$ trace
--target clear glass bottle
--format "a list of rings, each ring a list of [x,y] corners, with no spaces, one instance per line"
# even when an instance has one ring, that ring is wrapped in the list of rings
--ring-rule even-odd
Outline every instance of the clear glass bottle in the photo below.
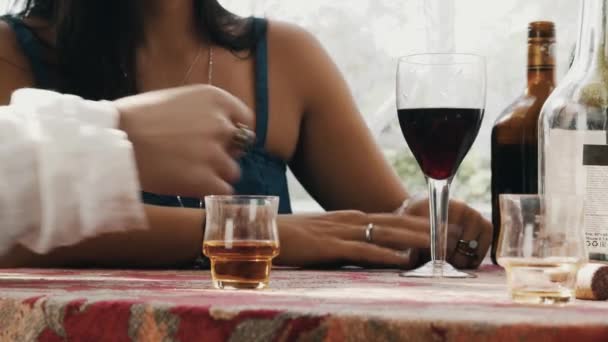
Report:
[[[597,261],[608,261],[608,142],[607,138],[608,106],[608,0],[583,0],[582,5],[579,37],[572,67],[544,105],[539,120],[539,178],[540,192],[550,196],[552,194],[577,194],[585,197],[585,222],[584,231],[590,259]]]

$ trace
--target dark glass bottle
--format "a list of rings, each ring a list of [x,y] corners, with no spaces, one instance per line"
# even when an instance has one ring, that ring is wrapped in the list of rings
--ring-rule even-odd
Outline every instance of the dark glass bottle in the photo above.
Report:
[[[492,130],[491,156],[492,164],[492,218],[494,229],[491,253],[492,261],[496,264],[496,252],[497,244],[500,234],[499,194],[538,194],[538,119],[543,105],[555,87],[555,28],[553,22],[531,22],[528,32],[528,83],[525,92],[499,116]]]

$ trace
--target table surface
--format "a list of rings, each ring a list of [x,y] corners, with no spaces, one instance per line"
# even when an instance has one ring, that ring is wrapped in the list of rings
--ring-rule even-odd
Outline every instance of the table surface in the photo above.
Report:
[[[60,341],[64,340],[159,341],[167,340],[196,341],[549,341],[608,341],[608,302],[579,301],[563,307],[524,306],[511,303],[507,295],[504,272],[496,266],[484,265],[478,272],[478,279],[456,280],[403,279],[394,271],[343,270],[337,271],[311,271],[280,269],[272,270],[271,289],[256,291],[222,291],[211,288],[209,271],[57,270],[21,269],[0,271],[0,341]]]

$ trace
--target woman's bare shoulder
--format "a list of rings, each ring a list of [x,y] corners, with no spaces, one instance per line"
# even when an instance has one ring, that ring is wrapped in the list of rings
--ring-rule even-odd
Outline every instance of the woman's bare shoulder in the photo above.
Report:
[[[320,42],[311,32],[297,25],[280,21],[270,20],[268,28],[269,56],[269,63],[273,68],[277,68],[283,75],[287,75],[291,83],[298,87],[303,91],[302,95],[308,97],[317,93],[315,89],[320,77],[324,80],[340,78],[341,76],[332,59]]]
[[[295,24],[277,20],[269,20],[268,29],[268,35],[269,45],[273,48],[279,49],[286,53],[295,54],[299,54],[308,51],[309,53],[318,50],[322,50],[321,44],[313,34],[301,26]],[[309,51],[312,47],[313,51]],[[301,57],[306,57],[305,55]]]

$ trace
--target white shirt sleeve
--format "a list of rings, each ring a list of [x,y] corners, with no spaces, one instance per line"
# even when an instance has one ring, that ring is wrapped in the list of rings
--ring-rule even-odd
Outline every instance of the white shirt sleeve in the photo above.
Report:
[[[23,144],[10,147],[14,152],[21,148],[21,155],[18,159],[7,150],[0,167],[0,175],[4,172],[17,181],[7,182],[8,192],[20,199],[10,204],[8,196],[1,196],[0,208],[10,208],[11,215],[6,215],[6,220],[22,222],[16,234],[22,244],[38,253],[44,253],[56,247],[71,245],[90,237],[106,233],[147,227],[146,221],[139,195],[140,190],[134,158],[133,148],[125,133],[116,129],[119,115],[111,103],[88,101],[76,96],[35,89],[21,89],[14,93],[9,107],[4,109],[12,118],[11,125],[20,126],[17,141]],[[19,188],[10,184],[22,184]],[[23,174],[17,174],[19,169],[23,170]]]
[[[39,186],[37,176],[36,143],[28,132],[26,121],[16,115],[7,107],[0,107],[0,228],[2,232],[0,236],[0,254],[6,252],[23,234],[39,224],[40,203],[39,198]]]
[[[93,126],[99,128],[118,128],[119,114],[110,101],[92,101],[86,100],[74,95],[61,94],[51,91],[39,89],[24,88],[15,91],[11,97],[11,107],[17,108],[19,111],[43,118],[73,119],[81,125]]]

